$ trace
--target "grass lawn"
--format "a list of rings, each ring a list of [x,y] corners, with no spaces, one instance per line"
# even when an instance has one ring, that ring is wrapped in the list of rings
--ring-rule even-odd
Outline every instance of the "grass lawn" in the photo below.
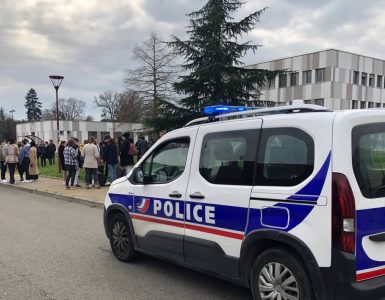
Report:
[[[63,178],[64,175],[63,172],[59,173],[58,168],[57,157],[55,160],[55,164],[51,165],[50,166],[47,159],[47,163],[45,167],[41,167],[39,163],[39,176],[55,178]],[[85,173],[84,169],[81,169],[79,177],[79,180],[83,182],[85,181]]]

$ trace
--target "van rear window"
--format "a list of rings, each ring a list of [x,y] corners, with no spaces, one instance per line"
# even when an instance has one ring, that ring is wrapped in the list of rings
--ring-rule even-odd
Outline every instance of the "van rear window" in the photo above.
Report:
[[[368,125],[363,125],[353,128],[352,135],[352,147],[353,167],[354,173],[359,185],[362,195],[367,198],[374,198],[385,197],[385,123],[375,123]]]

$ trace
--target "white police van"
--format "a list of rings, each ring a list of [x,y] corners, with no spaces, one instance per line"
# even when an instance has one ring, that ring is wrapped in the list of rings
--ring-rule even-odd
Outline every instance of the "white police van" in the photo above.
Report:
[[[128,177],[119,179],[112,184],[106,196],[104,218],[105,230],[115,256],[121,261],[132,261],[137,251],[153,255],[251,288],[254,299],[329,299],[385,299],[385,110],[333,111],[314,105],[294,105],[283,107],[237,112],[202,118],[191,122],[183,128],[168,133],[157,142],[136,165]],[[232,107],[209,107],[208,114],[214,111],[231,112]]]

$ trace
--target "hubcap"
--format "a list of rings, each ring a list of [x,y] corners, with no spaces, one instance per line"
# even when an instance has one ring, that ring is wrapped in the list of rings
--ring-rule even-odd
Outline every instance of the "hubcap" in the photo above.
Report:
[[[297,280],[289,269],[285,266],[279,263],[273,262],[264,266],[261,271],[258,278],[258,283],[259,291],[261,299],[276,300],[300,300],[300,295]]]
[[[119,221],[114,224],[112,231],[112,240],[114,247],[115,250],[118,255],[118,256],[122,256],[126,254],[126,253],[129,248],[129,238],[128,234],[127,229],[124,223],[123,223]]]

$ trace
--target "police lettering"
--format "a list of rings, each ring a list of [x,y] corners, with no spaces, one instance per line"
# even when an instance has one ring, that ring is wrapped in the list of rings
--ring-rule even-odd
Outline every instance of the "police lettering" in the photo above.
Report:
[[[164,201],[162,204],[162,201],[155,199],[153,202],[153,215],[160,215],[164,214],[166,217],[170,217],[175,216],[176,219],[184,220],[189,221],[196,221],[202,223],[211,224],[215,224],[215,207],[211,206],[204,206],[200,204],[193,205],[190,203],[186,203],[185,208],[185,214],[183,214],[183,203],[170,201]]]

